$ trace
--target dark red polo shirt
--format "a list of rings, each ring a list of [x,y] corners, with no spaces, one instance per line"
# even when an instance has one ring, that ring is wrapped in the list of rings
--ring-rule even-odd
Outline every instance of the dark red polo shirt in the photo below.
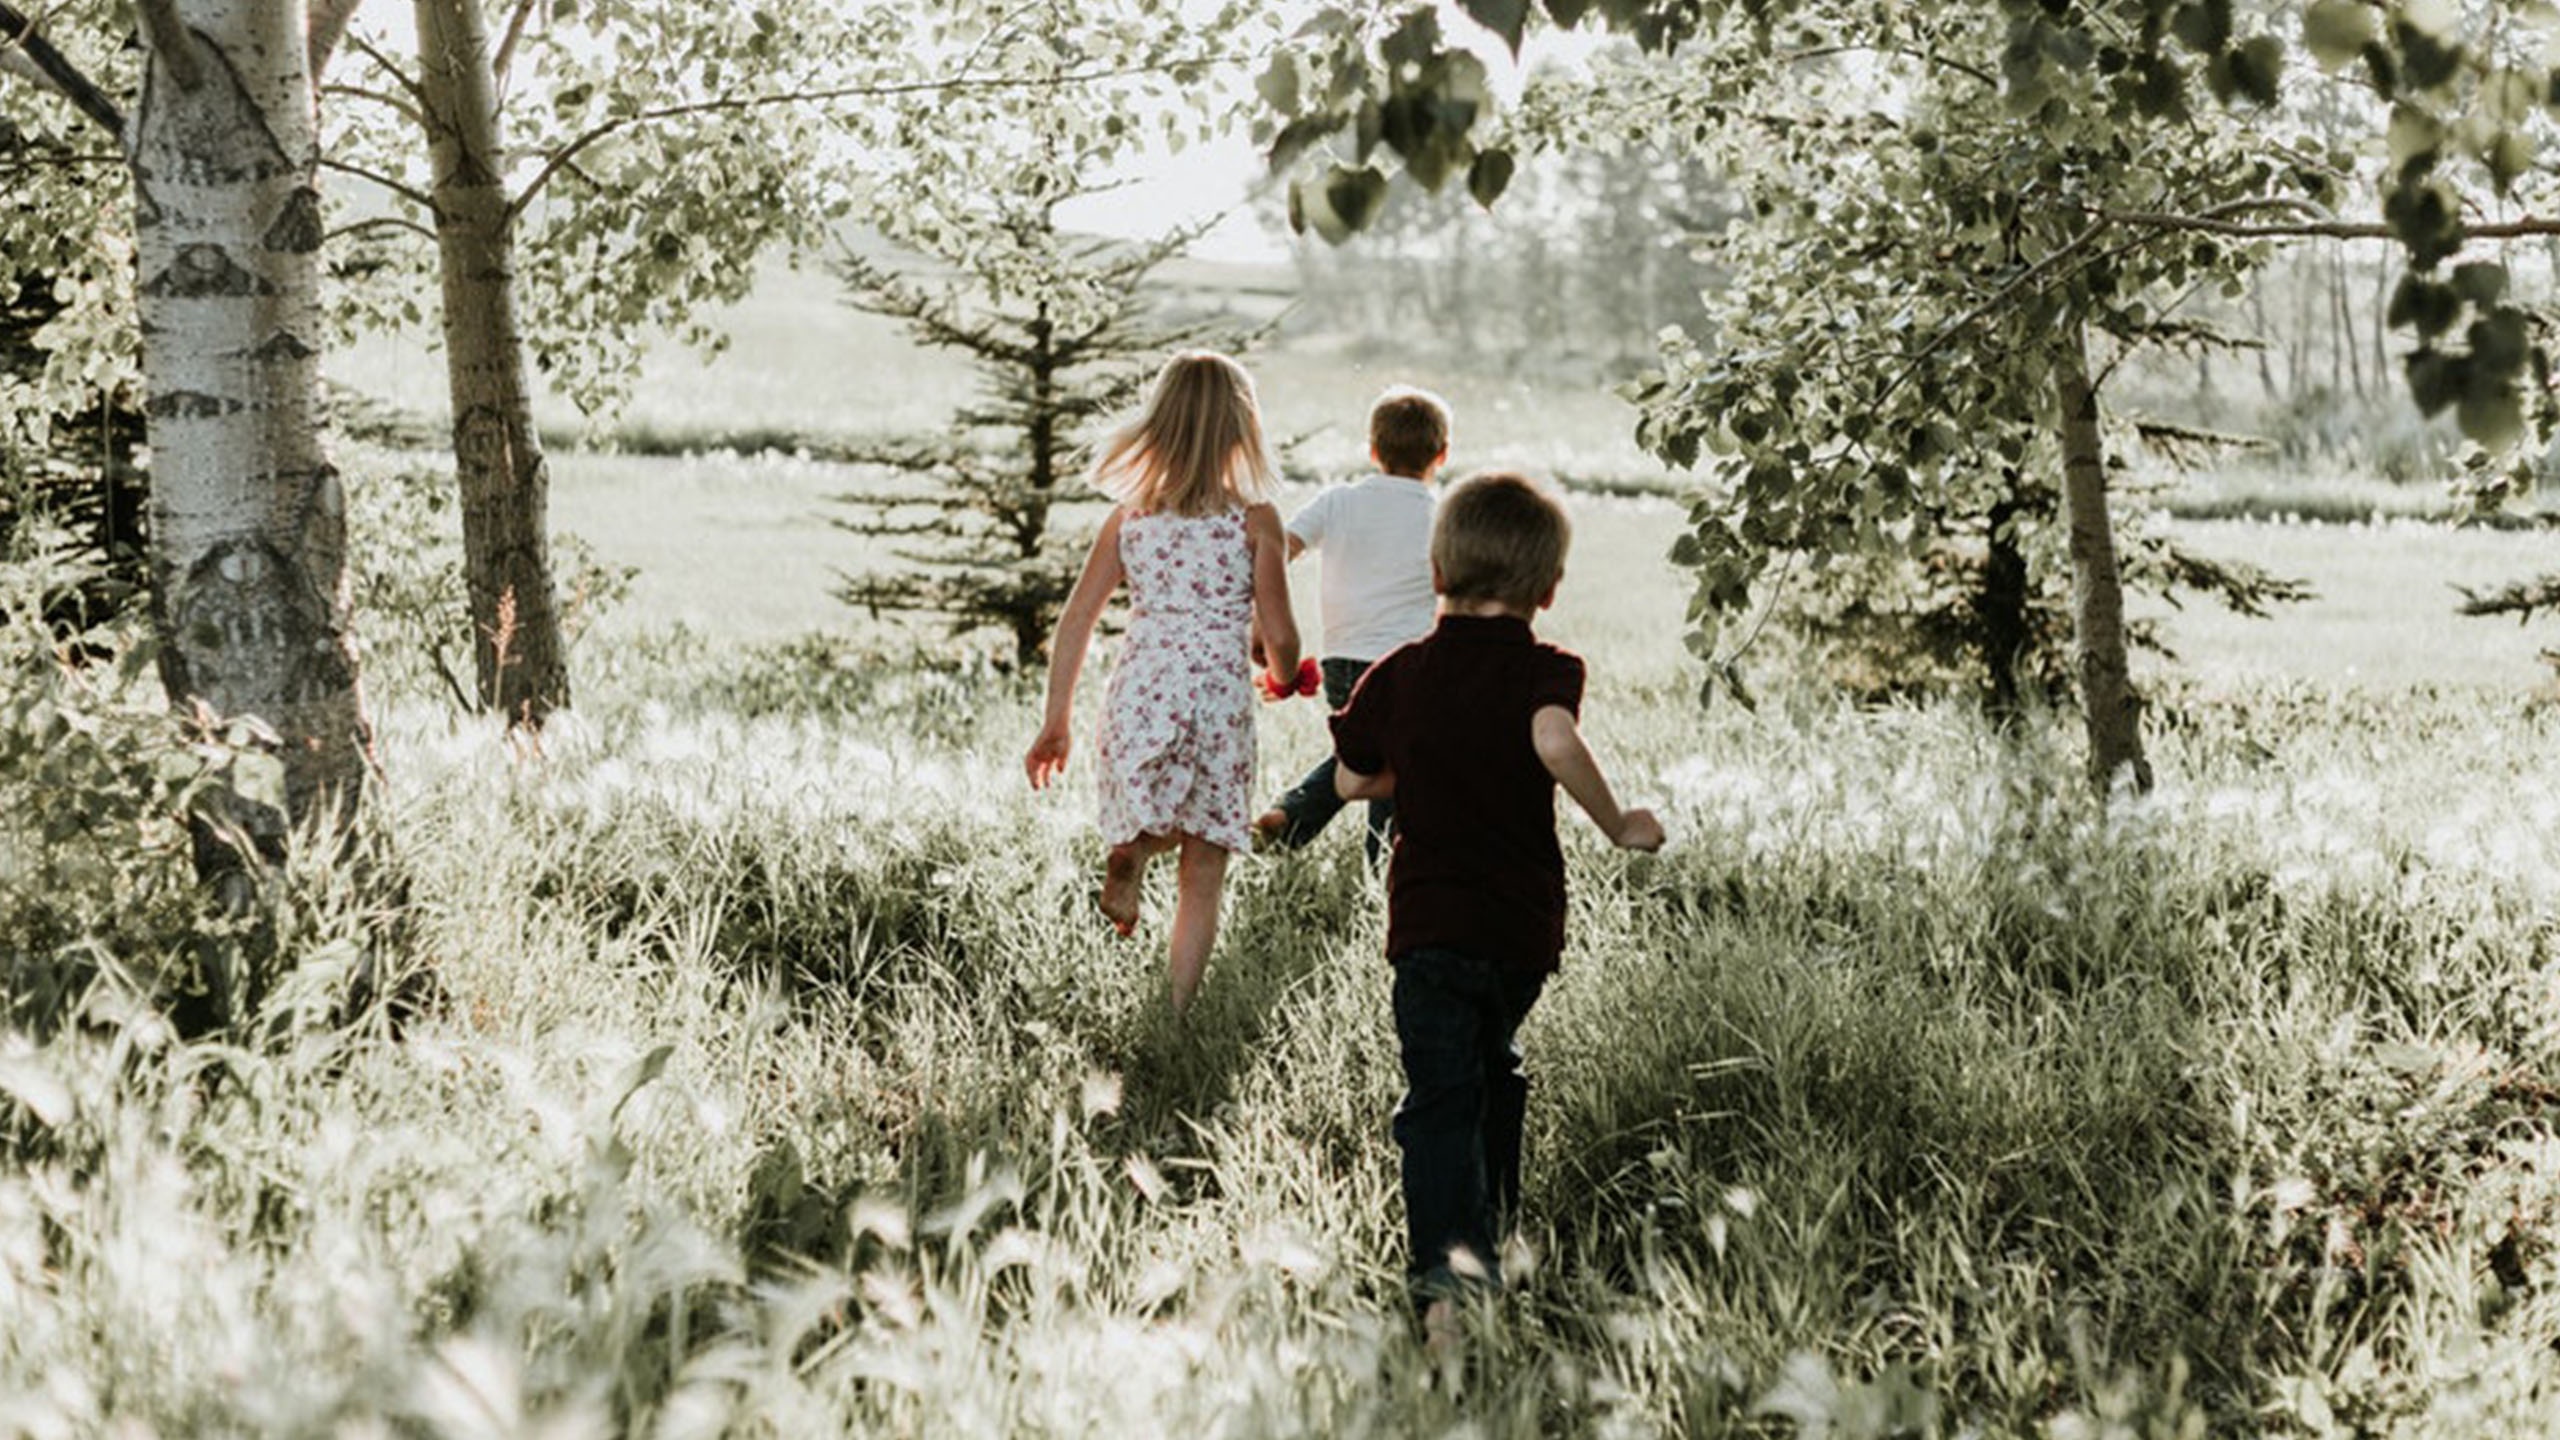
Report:
[[[1555,784],[1534,750],[1531,716],[1551,704],[1578,715],[1586,668],[1578,656],[1539,641],[1523,618],[1442,615],[1431,635],[1393,651],[1370,669],[1331,724],[1339,763],[1365,775],[1393,772],[1396,834],[1389,874],[1388,956],[1423,947],[1444,947],[1545,974],[1557,968],[1565,935],[1565,876],[1555,825]]]

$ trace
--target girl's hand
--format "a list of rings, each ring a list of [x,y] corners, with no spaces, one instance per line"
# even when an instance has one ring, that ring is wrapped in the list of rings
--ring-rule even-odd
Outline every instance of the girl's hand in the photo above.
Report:
[[[1321,672],[1317,661],[1313,657],[1302,658],[1295,680],[1290,680],[1267,670],[1256,678],[1265,698],[1271,701],[1285,701],[1294,695],[1309,696],[1318,693],[1322,686]]]
[[[1033,788],[1039,790],[1064,773],[1071,745],[1067,726],[1062,722],[1054,722],[1045,726],[1033,742],[1025,758],[1026,773]]]

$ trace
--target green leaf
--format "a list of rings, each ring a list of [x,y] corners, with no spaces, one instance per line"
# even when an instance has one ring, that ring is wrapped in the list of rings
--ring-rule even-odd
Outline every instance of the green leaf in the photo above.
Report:
[[[2324,70],[2335,72],[2358,55],[2375,34],[2375,12],[2360,0],[2318,0],[2305,11],[2303,26],[2305,46]]]
[[[2464,396],[2457,408],[2457,422],[2465,436],[2493,453],[2510,449],[2523,436],[2525,421],[2522,399],[2510,389],[2484,397]]]
[[[1570,28],[1579,23],[1590,7],[1590,0],[1545,0],[1545,7],[1549,15],[1558,26]]]
[[[2200,54],[2216,54],[2226,46],[2231,35],[2232,13],[2230,0],[2196,0],[2178,7],[2171,18],[2171,30],[2188,48]]]
[[[2531,136],[2519,130],[2508,129],[2500,132],[2483,157],[2483,162],[2490,172],[2495,189],[2502,196],[2511,192],[2515,181],[2532,169],[2535,156],[2535,143]]]
[[[1300,84],[1297,56],[1285,51],[1274,56],[1272,62],[1255,80],[1257,92],[1270,108],[1284,115],[1297,110],[1300,94]]]
[[[2474,322],[2465,333],[2472,353],[2473,371],[2469,383],[2474,390],[2489,384],[2504,389],[2524,368],[2531,346],[2529,327],[2523,312],[2513,307],[2501,306]]]
[[[2509,68],[2499,70],[2485,79],[2480,87],[2479,100],[2481,112],[2502,126],[2511,127],[2523,121],[2535,107],[2538,87],[2535,78],[2520,70]]]
[[[1391,70],[1408,65],[1419,67],[1427,62],[1441,50],[1442,33],[1435,12],[1428,6],[1410,11],[1402,23],[1381,44],[1381,55]]]
[[[2386,128],[2386,141],[2391,162],[2395,168],[2407,168],[2413,160],[2425,158],[2430,164],[2443,139],[2443,125],[2433,114],[2416,106],[2403,104],[2394,107]]]
[[[1426,140],[1406,157],[1406,174],[1427,189],[1437,192],[1455,170],[1470,160],[1471,150],[1461,132],[1445,127],[1437,127]]]
[[[2504,265],[2492,262],[2471,262],[2456,267],[2449,278],[2453,288],[2464,298],[2481,307],[2493,306],[2503,297],[2510,279]]]
[[[2229,72],[2234,88],[2243,96],[2262,108],[2271,108],[2277,103],[2283,58],[2283,45],[2272,36],[2258,34],[2229,53]]]
[[[2412,398],[2424,414],[2431,416],[2439,414],[2463,394],[2467,377],[2467,362],[2462,358],[2431,349],[2423,348],[2410,354],[2407,361],[2407,372]]]
[[[1468,186],[1470,194],[1481,207],[1490,209],[1506,189],[1514,173],[1515,163],[1510,153],[1498,148],[1477,153],[1469,171]]]
[[[1529,0],[1461,0],[1462,7],[1468,15],[1502,38],[1514,56],[1518,55],[1530,9]]]
[[[1372,166],[1348,167],[1336,165],[1328,171],[1323,188],[1324,197],[1330,209],[1348,232],[1363,230],[1382,208],[1387,194],[1388,182],[1384,174]]]
[[[1310,146],[1332,132],[1339,124],[1338,117],[1320,116],[1305,116],[1284,126],[1272,142],[1266,157],[1270,170],[1276,173],[1290,170]]]
[[[2410,254],[2412,264],[2423,270],[2458,251],[2462,243],[2462,228],[2457,199],[2442,183],[2421,179],[2405,179],[2385,197],[2384,217]]]
[[[1424,147],[1436,122],[1436,115],[1427,95],[1407,90],[1390,96],[1379,109],[1379,136],[1390,149],[1409,161]]]
[[[2416,273],[2405,274],[2392,294],[2386,312],[2386,323],[2395,328],[2411,328],[2423,343],[2445,333],[2462,311],[2462,298],[2452,286]]]
[[[2176,119],[2183,113],[2186,77],[2181,65],[2166,55],[2155,54],[2141,57],[2135,64],[2133,97],[2138,110],[2148,119]]]
[[[2377,96],[2386,101],[2397,99],[2399,91],[2400,66],[2398,59],[2389,46],[2377,39],[2366,44],[2359,54],[2365,65],[2368,85]]]
[[[617,1118],[622,1110],[637,1093],[662,1075],[672,1054],[672,1043],[660,1043],[621,1075],[616,1082],[615,1098],[608,1112],[608,1123]]]
[[[2455,77],[2461,69],[2464,53],[2460,45],[2445,39],[2413,19],[2406,18],[2394,23],[2393,30],[2402,62],[2402,70],[2407,84],[2419,90],[2431,90],[2442,86]]]
[[[2401,17],[2406,27],[2415,33],[2437,38],[2449,37],[2460,25],[2463,18],[2458,0],[2408,0],[2402,7]]]

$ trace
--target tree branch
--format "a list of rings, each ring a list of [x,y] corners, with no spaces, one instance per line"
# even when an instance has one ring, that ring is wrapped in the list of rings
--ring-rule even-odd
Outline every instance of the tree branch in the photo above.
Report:
[[[2020,291],[2069,260],[2102,233],[2106,223],[2103,219],[2094,221],[2059,247],[2005,281],[1994,293],[1938,330],[1911,356],[1905,366],[1878,395],[1873,406],[1878,409],[1900,386],[1918,374],[1922,362],[1956,335],[1983,320]]]
[[[91,154],[65,150],[56,153],[30,156],[24,155],[0,161],[0,175],[49,169],[66,169],[119,166],[128,163],[122,155],[111,153]]]
[[[344,35],[361,0],[311,0],[308,24],[308,69],[311,82],[316,86]]]
[[[2250,222],[2227,219],[2213,213],[2195,214],[2097,209],[2089,212],[2101,222],[2153,229],[2208,233],[2237,238],[2275,238],[2397,239],[2400,232],[2385,222],[2310,220],[2282,222]],[[2528,216],[2517,220],[2462,225],[2461,234],[2465,239],[2500,240],[2560,236],[2560,218]],[[2311,210],[2307,203],[2295,201],[2256,201],[2237,208],[2286,207]]]
[[[335,96],[366,100],[388,107],[413,122],[422,122],[423,117],[410,100],[398,94],[361,86],[329,85],[320,88],[323,96]]]
[[[436,212],[431,196],[395,179],[376,172],[323,156],[317,162],[319,168],[333,171],[373,183],[407,200],[432,214]]]
[[[352,35],[348,42],[381,69],[410,96],[417,111],[422,112],[429,107],[428,99],[419,81],[400,68],[396,61],[360,35]]]
[[[539,0],[519,0],[506,24],[501,41],[492,58],[491,71],[493,80],[502,87],[509,70],[514,52]]]
[[[1211,56],[1166,62],[1067,72],[1047,76],[970,78],[965,75],[928,80],[846,86],[718,98],[655,107],[605,121],[576,136],[556,150],[508,206],[507,220],[513,222],[570,160],[593,145],[633,126],[690,115],[753,110],[793,104],[815,104],[848,99],[882,99],[909,95],[1056,88],[1178,68],[1187,65],[1227,65],[1251,63],[1253,56]]]
[[[193,91],[202,83],[203,71],[195,51],[193,37],[177,13],[174,0],[136,0],[136,19],[148,42],[148,49],[182,90]]]
[[[432,241],[438,238],[432,229],[415,221],[399,216],[378,216],[355,222],[326,232],[323,244],[373,229],[394,228],[409,231]]]
[[[14,62],[23,61],[32,72],[31,76],[59,92],[79,110],[121,140],[126,123],[120,108],[104,95],[86,75],[37,32],[34,19],[0,0],[0,53]]]
[[[1774,63],[1785,64],[1853,53],[1896,55],[1963,74],[1995,89],[2001,84],[1998,76],[1984,69],[1931,51],[1908,46],[1841,43],[1788,52],[1772,57]]]

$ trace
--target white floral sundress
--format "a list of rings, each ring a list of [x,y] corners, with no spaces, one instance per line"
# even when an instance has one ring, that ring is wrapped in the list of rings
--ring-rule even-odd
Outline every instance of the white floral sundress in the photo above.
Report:
[[[1246,849],[1256,755],[1249,654],[1253,591],[1252,549],[1242,509],[1204,516],[1130,513],[1122,519],[1119,541],[1121,562],[1132,599],[1131,619],[1106,693],[1098,740],[1099,822],[1104,843],[1118,845],[1141,835],[1187,831],[1233,851]]]

